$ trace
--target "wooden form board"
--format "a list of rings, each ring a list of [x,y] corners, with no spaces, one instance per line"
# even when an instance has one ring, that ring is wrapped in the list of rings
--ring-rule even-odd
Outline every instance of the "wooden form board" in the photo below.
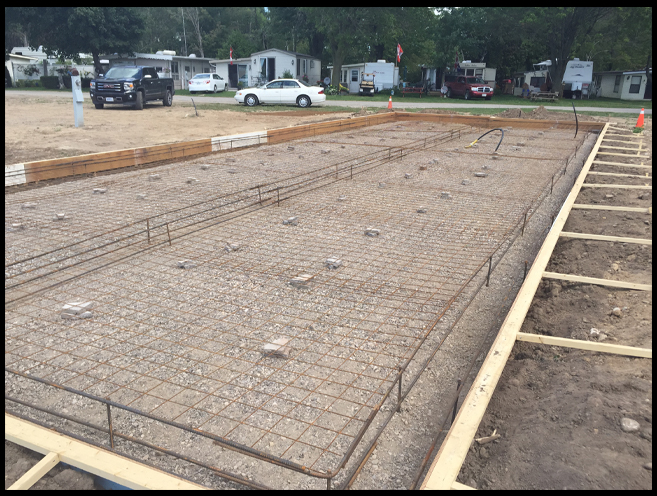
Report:
[[[154,146],[91,154],[64,158],[24,163],[27,183],[43,180],[65,177],[73,175],[83,174],[141,165],[149,163],[210,153],[212,148],[210,139],[200,140],[175,144]]]
[[[552,279],[563,280],[573,282],[580,282],[590,284],[627,289],[631,289],[648,291],[652,291],[652,285],[604,279],[568,274],[549,272],[544,272],[542,277]]]
[[[635,154],[624,153],[606,152],[599,152],[598,155],[602,155],[617,156],[633,158],[649,158],[649,155],[640,155],[639,153]]]
[[[603,172],[590,171],[588,175],[600,175],[609,176],[637,178],[648,179],[652,179],[652,177],[647,175],[644,176],[635,174],[612,173]]]
[[[600,235],[585,233],[567,232],[562,231],[560,237],[594,240],[606,241],[624,243],[632,243],[637,244],[652,245],[652,240],[650,239],[623,237]]]
[[[611,344],[557,337],[540,335],[518,332],[516,340],[521,341],[579,349],[630,356],[646,358],[652,358],[652,350],[650,349]]]
[[[567,218],[601,144],[609,125],[607,122],[600,134],[574,185],[544,242],[506,318],[449,431],[422,484],[421,489],[450,489],[456,479],[500,377],[534,297]]]
[[[423,121],[464,124],[476,127],[488,128],[503,127],[512,127],[532,129],[548,129],[553,128],[561,130],[575,130],[575,121],[561,121],[507,118],[502,118],[490,116],[470,116],[458,114],[425,114],[413,112],[395,112],[396,120],[405,121]],[[579,131],[601,131],[604,125],[600,123],[589,121],[579,122]]]
[[[634,164],[626,164],[614,162],[600,161],[594,161],[595,166],[596,165],[607,165],[625,167],[639,168],[652,169],[652,166],[649,166],[641,164],[640,165]]]
[[[604,142],[613,142],[631,144],[635,144],[638,142],[630,140],[626,140],[612,139],[607,138],[602,141]],[[606,135],[609,136],[609,134]]]
[[[581,209],[604,210],[609,210],[622,211],[633,212],[652,213],[651,207],[646,208],[636,207],[610,206],[601,205],[579,204],[574,204],[572,208],[575,209]]]
[[[634,151],[639,152],[637,151],[641,150],[641,147],[635,148],[630,148],[622,147],[607,145],[602,145],[601,148],[606,148],[610,149],[623,150]]]
[[[54,453],[63,462],[132,489],[208,489],[204,487],[96,447],[10,415],[5,414],[5,439],[37,452],[44,454]]]
[[[645,185],[625,185],[607,184],[587,183],[583,185],[583,187],[592,188],[601,188],[624,189],[647,189],[651,190],[653,186]]]
[[[208,154],[221,149],[232,148],[226,145],[231,136],[185,142],[89,154],[79,156],[9,165],[5,165],[5,186],[21,184],[76,175],[117,169],[168,160]],[[574,122],[560,122],[544,120],[514,119],[506,119],[484,116],[468,116],[456,114],[426,114],[399,112],[391,112],[380,114],[292,127],[267,131],[264,141],[273,144],[313,136],[397,121],[421,121],[462,124],[485,128],[510,126],[519,128],[546,129],[553,127],[560,129],[574,129]],[[598,131],[602,129],[603,123],[581,122],[578,128],[583,131]],[[261,144],[261,137],[253,137],[249,144]],[[244,135],[235,135],[240,142],[240,146],[244,146]]]
[[[13,485],[9,487],[9,490],[26,490],[31,487],[47,473],[59,463],[59,454],[50,452],[27,472],[14,483]]]
[[[640,135],[632,134],[617,134],[607,133],[606,136],[611,136],[628,138],[635,139],[643,139],[643,136],[639,134]]]

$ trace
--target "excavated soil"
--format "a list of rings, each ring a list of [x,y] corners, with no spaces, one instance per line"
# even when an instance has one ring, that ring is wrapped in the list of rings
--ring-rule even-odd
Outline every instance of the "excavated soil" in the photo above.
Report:
[[[459,482],[481,489],[652,489],[652,360],[519,342],[515,346],[475,438],[491,435],[495,429],[502,438],[482,446],[474,441],[458,478]],[[531,333],[652,349],[652,292],[620,289],[544,279],[540,285],[521,331]],[[652,282],[652,248],[648,245],[561,238],[546,270],[556,272],[647,284]],[[573,210],[563,231],[652,239],[652,214],[595,210]],[[652,207],[652,195],[644,190],[629,190],[584,188],[575,203]],[[588,176],[587,183],[651,184],[652,180],[597,176]],[[639,423],[638,431],[626,432],[620,426],[626,417]],[[593,169],[626,174],[627,169],[600,166]],[[649,151],[651,146],[651,125],[648,121],[644,141]],[[630,128],[633,123],[626,122],[624,127]]]

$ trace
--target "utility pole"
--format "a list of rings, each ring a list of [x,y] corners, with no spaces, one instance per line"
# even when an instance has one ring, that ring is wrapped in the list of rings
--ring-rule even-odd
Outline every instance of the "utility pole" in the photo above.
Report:
[[[187,55],[187,47],[186,36],[184,20],[184,12],[183,7],[181,7],[181,11],[183,27],[184,38],[185,54],[185,58]]]

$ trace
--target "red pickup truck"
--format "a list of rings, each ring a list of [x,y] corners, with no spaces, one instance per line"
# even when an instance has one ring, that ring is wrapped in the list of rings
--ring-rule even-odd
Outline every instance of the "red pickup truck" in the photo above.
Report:
[[[455,76],[455,77],[446,79],[445,84],[447,88],[447,97],[463,96],[467,100],[474,98],[484,98],[488,100],[492,98],[494,92],[493,88],[482,79],[478,77]]]

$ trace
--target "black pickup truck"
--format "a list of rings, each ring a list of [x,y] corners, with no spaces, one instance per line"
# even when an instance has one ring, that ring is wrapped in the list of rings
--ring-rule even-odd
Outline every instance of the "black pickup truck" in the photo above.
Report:
[[[173,78],[159,78],[154,67],[136,66],[116,66],[109,69],[103,77],[90,81],[90,94],[92,101],[97,109],[101,109],[107,104],[131,105],[138,110],[142,110],[145,102],[156,100],[162,100],[165,106],[171,106],[173,97],[175,93]]]

